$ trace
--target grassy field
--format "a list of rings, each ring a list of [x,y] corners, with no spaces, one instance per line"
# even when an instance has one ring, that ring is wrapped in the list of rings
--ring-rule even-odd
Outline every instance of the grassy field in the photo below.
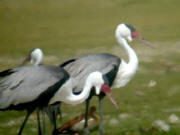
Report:
[[[150,41],[155,44],[155,48],[149,48],[135,41],[131,44],[138,54],[139,60],[139,69],[135,77],[126,87],[119,89],[114,89],[115,96],[120,106],[120,110],[116,110],[106,98],[105,103],[105,107],[104,111],[105,117],[105,127],[107,135],[180,135],[180,120],[172,122],[170,115],[180,118],[180,64],[179,60],[180,56],[180,17],[179,0],[85,0],[27,0],[0,0],[0,70],[14,67],[18,65],[32,48],[41,47],[45,54],[44,64],[52,64],[56,65],[65,60],[79,55],[103,52],[115,54],[125,59],[128,59],[123,50],[117,44],[114,37],[114,31],[118,23],[125,22],[131,24],[136,27],[137,31]],[[0,135],[15,135],[17,132],[26,112],[13,112],[0,112]],[[59,125],[69,119],[83,112],[84,110],[84,104],[75,106],[63,105],[63,120],[59,121]],[[24,135],[37,135],[37,128],[35,113],[25,128]],[[160,120],[165,129],[158,127],[157,120]],[[97,106],[97,99],[93,98],[92,104]],[[48,132],[50,135],[51,127],[47,121],[48,127]],[[91,135],[98,135],[97,130]]]

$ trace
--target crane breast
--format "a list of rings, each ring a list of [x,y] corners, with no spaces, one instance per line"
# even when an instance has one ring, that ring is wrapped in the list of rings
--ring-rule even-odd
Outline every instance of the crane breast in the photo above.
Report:
[[[130,69],[129,68],[127,63],[123,60],[122,60],[117,73],[115,80],[113,84],[113,88],[119,88],[125,86],[132,78],[135,73],[135,71],[133,71]]]

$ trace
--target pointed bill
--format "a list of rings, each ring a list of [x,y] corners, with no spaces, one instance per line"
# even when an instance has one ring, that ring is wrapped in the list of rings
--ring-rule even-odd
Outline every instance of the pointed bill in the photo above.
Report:
[[[22,67],[24,65],[31,60],[31,56],[29,55],[28,55],[21,64]]]
[[[111,89],[106,83],[104,84],[103,84],[101,88],[102,92],[104,92],[109,99],[114,105],[116,108],[117,110],[119,107],[119,106],[115,100],[113,95],[111,91]]]
[[[151,47],[155,47],[154,46],[151,42],[148,41],[144,38],[137,32],[136,31],[132,31],[131,34],[132,38],[135,39],[136,39],[141,42],[145,45],[147,45]]]
[[[114,96],[113,96],[112,92],[104,92],[109,99],[116,108],[117,109],[119,109],[119,105],[118,104],[115,100]]]
[[[137,38],[138,41],[142,42],[142,43],[151,47],[154,48],[154,45],[150,42],[148,41],[144,38],[140,36],[140,37]]]

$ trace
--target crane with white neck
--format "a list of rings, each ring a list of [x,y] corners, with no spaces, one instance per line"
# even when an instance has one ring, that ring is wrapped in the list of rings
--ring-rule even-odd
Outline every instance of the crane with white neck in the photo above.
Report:
[[[38,134],[41,135],[41,134],[45,135],[46,133],[46,126],[45,121],[46,121],[45,117],[45,113],[47,114],[50,120],[53,125],[54,129],[56,129],[56,118],[58,117],[56,117],[59,111],[60,111],[60,107],[59,106],[60,104],[55,105],[57,106],[49,106],[45,107],[41,110],[42,112],[42,121],[43,131],[42,133],[41,128],[40,115],[39,110],[38,108],[37,113],[38,129]],[[27,56],[22,63],[21,66],[23,66],[30,62],[35,66],[39,66],[42,63],[44,55],[43,51],[39,48],[35,48],[33,49],[29,52]]]
[[[30,61],[34,66],[39,66],[41,63],[43,59],[44,55],[41,49],[39,48],[35,48],[31,50],[28,55],[24,60],[21,65],[25,65],[26,63]]]
[[[73,81],[74,92],[78,92],[80,91],[77,91],[82,89],[85,82],[84,80],[87,78],[88,74],[94,71],[98,71],[102,73],[104,76],[108,86],[110,87],[119,88],[124,86],[130,81],[137,70],[138,66],[138,60],[137,56],[135,52],[128,43],[128,40],[130,43],[133,39],[137,39],[145,44],[150,45],[152,44],[150,43],[143,38],[141,36],[135,29],[134,27],[128,24],[122,23],[117,26],[115,33],[115,36],[118,43],[126,52],[127,53],[129,59],[127,63],[125,60],[119,58],[119,56],[117,56],[110,54],[104,53],[88,55],[82,56],[68,60],[59,65],[62,67],[71,75],[72,83]],[[99,128],[99,133],[100,135],[104,135],[103,116],[103,99],[104,95],[100,93],[99,98],[99,113],[100,117]],[[90,96],[86,103],[86,114],[85,131],[84,129],[85,134],[89,134],[87,128],[88,113],[89,103],[91,96]]]

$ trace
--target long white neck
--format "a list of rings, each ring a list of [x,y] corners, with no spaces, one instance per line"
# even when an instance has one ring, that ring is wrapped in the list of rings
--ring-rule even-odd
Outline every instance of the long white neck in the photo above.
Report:
[[[92,86],[89,82],[86,81],[85,86],[81,92],[80,94],[76,95],[74,94],[72,89],[69,89],[67,90],[69,94],[67,96],[64,101],[65,102],[69,104],[78,104],[83,102],[89,97]]]
[[[129,59],[128,63],[127,63],[129,68],[131,68],[131,71],[134,72],[137,70],[138,64],[138,60],[137,56],[135,52],[130,46],[131,45],[128,45],[127,41],[123,38],[119,36],[116,36],[118,42],[125,50],[127,54]]]
[[[99,94],[101,89],[101,87],[104,83],[103,76],[102,78],[102,73],[98,72],[94,72],[90,74],[87,78],[85,82],[84,87],[80,94],[77,94],[77,95],[73,93],[73,84],[72,86],[73,82],[73,78],[70,78],[58,91],[52,99],[51,98],[50,104],[52,104],[58,101],[62,101],[68,104],[78,104],[83,102],[89,97],[90,93],[92,87],[94,86],[96,91],[96,94]]]
[[[52,99],[51,98],[50,104],[52,104],[58,101],[62,101],[68,104],[78,104],[84,102],[89,96],[92,86],[96,85],[96,89],[100,90],[100,86],[102,86],[94,83],[95,82],[99,82],[94,78],[92,78],[97,76],[88,76],[84,85],[84,87],[80,94],[77,94],[77,95],[73,93],[73,88],[72,90],[73,84],[72,86],[73,80],[73,78],[68,80],[58,91]]]

